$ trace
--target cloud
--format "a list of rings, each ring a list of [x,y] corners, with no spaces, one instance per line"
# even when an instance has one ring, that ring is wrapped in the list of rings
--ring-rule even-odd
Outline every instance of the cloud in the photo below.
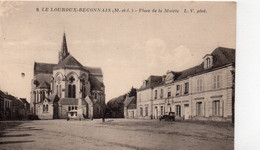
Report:
[[[185,46],[183,45],[179,45],[172,49],[163,40],[159,38],[151,38],[146,41],[147,42],[141,43],[135,43],[133,46],[132,61],[135,62],[136,67],[134,68],[141,70],[142,70],[150,75],[153,74],[161,75],[166,73],[167,70],[180,71],[181,71],[198,64],[201,60],[200,58],[195,55],[197,54],[192,53],[192,51]]]

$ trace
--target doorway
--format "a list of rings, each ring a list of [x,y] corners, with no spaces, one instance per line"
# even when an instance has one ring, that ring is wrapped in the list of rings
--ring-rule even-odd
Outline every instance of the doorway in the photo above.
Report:
[[[155,107],[155,119],[158,119],[158,109],[159,108]]]
[[[185,120],[189,119],[190,113],[189,104],[184,104],[184,118]]]

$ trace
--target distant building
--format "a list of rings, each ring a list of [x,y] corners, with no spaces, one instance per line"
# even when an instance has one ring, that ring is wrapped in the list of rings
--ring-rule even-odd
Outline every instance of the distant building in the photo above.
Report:
[[[81,119],[86,118],[101,117],[103,112],[103,108],[105,104],[105,87],[103,81],[103,74],[101,68],[97,68],[84,66],[73,57],[69,52],[67,47],[66,36],[64,32],[62,45],[59,54],[59,59],[58,64],[51,64],[34,62],[34,78],[32,79],[31,98],[31,102],[30,106],[33,113],[37,115],[41,119],[45,119],[68,118],[66,117]]]
[[[129,97],[127,94],[126,99],[124,102],[124,118],[137,118],[136,109],[136,96]]]
[[[234,81],[235,59],[235,50],[226,48],[219,47],[210,54],[205,55],[203,58],[203,62],[199,65],[179,72],[173,71],[168,71],[164,76],[150,76],[137,91],[137,114],[138,118],[154,118],[156,119],[169,112],[175,112],[177,119],[208,120],[231,121],[234,115]]]
[[[18,120],[27,119],[27,117],[29,113],[29,106],[30,106],[28,102],[24,98],[18,99],[18,98],[11,95],[2,91],[0,91],[0,120],[10,120],[10,119],[14,120]]]
[[[26,99],[27,98],[20,98],[20,100],[23,104],[24,116],[26,119],[30,113],[30,105]]]
[[[26,118],[25,114],[25,110],[24,103],[19,99],[17,97],[11,96],[13,106],[12,109],[12,119],[19,120],[25,119]]]
[[[4,93],[4,92],[0,90],[0,120],[7,120],[12,119],[12,107],[13,109],[12,97],[6,93]]]

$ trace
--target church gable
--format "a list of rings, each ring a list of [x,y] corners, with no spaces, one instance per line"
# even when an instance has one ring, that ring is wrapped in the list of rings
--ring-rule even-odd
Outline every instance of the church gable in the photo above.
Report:
[[[59,64],[53,68],[56,69],[64,68],[68,67],[79,68],[83,69],[83,68],[85,69],[82,64],[75,59],[72,55],[68,55],[63,61],[59,62]]]
[[[44,74],[40,73],[40,74],[35,75],[33,84],[34,84],[36,88],[40,89],[45,88],[50,88],[50,86],[52,78],[52,74]]]

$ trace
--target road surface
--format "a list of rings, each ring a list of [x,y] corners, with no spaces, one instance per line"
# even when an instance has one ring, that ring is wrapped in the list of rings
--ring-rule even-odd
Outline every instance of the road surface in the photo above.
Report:
[[[26,121],[18,122],[0,122],[1,127],[0,142],[0,149],[21,150],[33,149],[38,150],[52,149],[63,150],[69,150],[73,149],[84,150],[88,149],[99,150],[108,150],[112,149],[115,150],[134,149],[151,150],[155,149],[162,150],[177,150],[181,149],[188,150],[230,150],[234,149],[234,129],[232,125],[226,123],[198,122],[161,122],[157,120],[140,120],[118,119],[107,119],[103,124],[101,119],[92,120],[86,120],[81,121],[51,120]],[[3,128],[5,126],[8,128]]]

